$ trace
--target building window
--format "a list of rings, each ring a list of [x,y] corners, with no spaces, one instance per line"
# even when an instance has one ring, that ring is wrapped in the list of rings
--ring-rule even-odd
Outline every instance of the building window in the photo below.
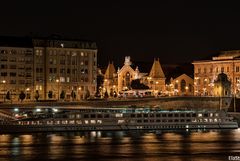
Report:
[[[224,67],[221,67],[221,72],[224,72]]]
[[[65,77],[60,77],[60,82],[65,82]]]
[[[185,92],[186,82],[184,79],[182,80],[181,81],[181,92]]]
[[[210,67],[210,73],[214,72],[213,71],[212,67],[211,69]]]
[[[236,67],[236,72],[239,72],[239,66]]]
[[[81,56],[84,56],[84,54],[85,53],[81,52]]]
[[[218,73],[218,66],[216,69],[216,73]]]
[[[204,73],[206,74],[207,73],[207,69],[205,67],[204,69]]]
[[[227,72],[229,72],[229,67],[227,67]]]
[[[198,68],[198,73],[201,73],[201,68]]]

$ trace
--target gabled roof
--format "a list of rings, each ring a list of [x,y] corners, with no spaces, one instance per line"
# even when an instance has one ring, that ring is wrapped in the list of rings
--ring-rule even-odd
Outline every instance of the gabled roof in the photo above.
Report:
[[[104,75],[104,78],[107,79],[112,79],[114,74],[116,73],[115,67],[114,67],[113,63],[111,63],[109,62],[108,66]]]
[[[154,59],[154,61],[150,72],[149,76],[153,78],[165,78],[165,76],[162,69],[159,59]]]

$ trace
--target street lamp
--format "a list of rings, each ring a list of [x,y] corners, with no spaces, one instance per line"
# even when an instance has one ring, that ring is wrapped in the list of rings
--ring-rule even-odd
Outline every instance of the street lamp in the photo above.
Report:
[[[58,91],[57,95],[58,95],[57,99],[59,100],[59,79],[56,80],[57,84]]]
[[[5,90],[5,86],[6,80],[4,80],[2,81],[3,85],[3,89],[4,97],[3,95],[4,99],[4,103],[5,101],[5,96],[6,98]]]

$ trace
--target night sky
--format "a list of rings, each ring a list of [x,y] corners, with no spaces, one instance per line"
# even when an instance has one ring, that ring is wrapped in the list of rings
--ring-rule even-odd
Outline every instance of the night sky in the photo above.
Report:
[[[134,61],[143,61],[152,62],[154,57],[159,57],[161,62],[166,64],[177,63],[188,63],[194,60],[204,59],[220,50],[240,49],[240,12],[239,5],[230,2],[224,3],[189,3],[182,1],[170,1],[158,4],[156,3],[141,2],[133,4],[127,3],[97,3],[92,1],[84,2],[67,0],[63,2],[51,0],[46,3],[39,1],[39,3],[27,1],[23,2],[19,0],[17,3],[13,1],[5,2],[1,2],[0,17],[0,35],[23,36],[33,34],[43,36],[54,34],[60,34],[65,36],[96,41],[99,49],[99,65],[103,66],[107,64],[109,60],[113,60],[118,66],[122,64],[126,55],[131,56]]]

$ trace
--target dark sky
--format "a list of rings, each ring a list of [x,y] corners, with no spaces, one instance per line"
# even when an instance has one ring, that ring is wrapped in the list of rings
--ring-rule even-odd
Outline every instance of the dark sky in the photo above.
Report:
[[[91,1],[86,2],[66,0],[66,1],[58,1],[50,0],[46,3],[43,1],[35,2],[15,0],[15,1],[1,2],[0,17],[0,35],[15,35],[20,36],[29,35],[30,32],[41,35],[46,35],[54,33],[77,37],[81,39],[90,39],[97,42],[99,50],[99,64],[103,65],[107,64],[109,60],[113,60],[116,64],[122,64],[126,55],[130,55],[134,61],[152,61],[154,57],[159,57],[162,63],[183,63],[204,58],[221,50],[240,49],[240,14],[239,5],[230,2],[220,3],[195,3],[188,3],[185,1],[172,1],[157,3],[144,2],[134,3],[107,3],[102,1],[98,3]]]

